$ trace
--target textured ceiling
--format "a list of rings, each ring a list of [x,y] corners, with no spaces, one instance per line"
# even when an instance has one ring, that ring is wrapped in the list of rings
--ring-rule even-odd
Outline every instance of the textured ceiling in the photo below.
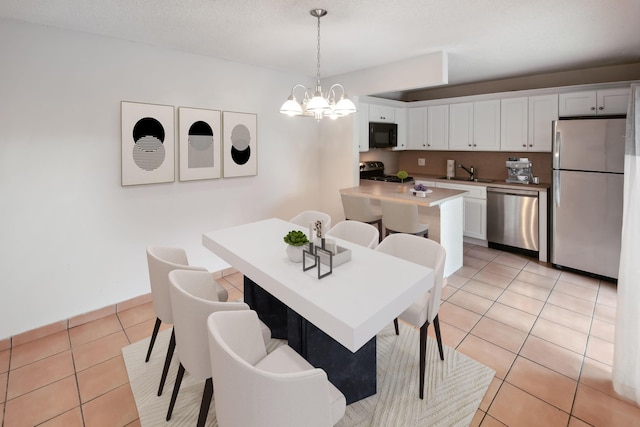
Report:
[[[449,84],[459,84],[565,70],[640,62],[640,0],[267,0],[1,0],[0,17],[108,36],[312,76],[316,73],[316,19],[309,14],[309,9],[324,8],[330,12],[321,20],[321,71],[324,78],[442,50],[447,52],[449,60]]]

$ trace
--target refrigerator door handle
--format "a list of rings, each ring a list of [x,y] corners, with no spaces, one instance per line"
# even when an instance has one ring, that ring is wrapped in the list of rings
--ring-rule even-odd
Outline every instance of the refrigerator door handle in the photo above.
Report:
[[[554,203],[556,207],[560,207],[560,171],[554,169],[553,174],[553,193]]]
[[[553,121],[553,125],[552,129],[553,135],[553,151],[552,155],[553,161],[553,169],[560,169],[560,158],[561,136],[561,131],[557,130],[558,121]]]

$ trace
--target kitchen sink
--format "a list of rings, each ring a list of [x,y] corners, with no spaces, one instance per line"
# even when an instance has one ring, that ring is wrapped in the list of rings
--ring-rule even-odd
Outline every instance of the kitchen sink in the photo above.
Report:
[[[490,179],[482,179],[480,178],[472,179],[464,177],[450,177],[442,176],[444,177],[439,177],[436,179],[442,179],[454,181],[479,182],[477,183],[490,183],[494,181]]]

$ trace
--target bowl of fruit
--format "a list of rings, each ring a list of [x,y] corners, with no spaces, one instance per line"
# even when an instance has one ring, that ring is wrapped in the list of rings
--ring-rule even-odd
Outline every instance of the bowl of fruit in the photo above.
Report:
[[[426,197],[427,194],[432,192],[432,190],[429,190],[428,187],[423,184],[419,183],[415,184],[412,190],[412,192],[415,196],[420,197]]]

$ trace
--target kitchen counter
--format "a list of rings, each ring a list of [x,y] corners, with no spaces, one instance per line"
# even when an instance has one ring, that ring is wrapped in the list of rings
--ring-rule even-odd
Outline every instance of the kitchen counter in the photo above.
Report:
[[[413,183],[408,184],[392,183],[378,181],[364,180],[360,180],[360,185],[356,187],[341,189],[340,192],[346,194],[350,194],[358,196],[367,196],[379,200],[386,200],[416,204],[421,206],[432,207],[438,206],[451,200],[460,197],[467,192],[464,191],[440,188],[429,188],[432,192],[423,197],[414,196],[410,191],[413,187]],[[398,191],[398,186],[406,186],[406,192],[402,193]]]
[[[414,196],[410,191],[414,183],[403,184],[366,180],[360,180],[360,185],[356,187],[341,189],[340,193],[369,198],[375,200],[385,200],[418,205],[421,216],[425,216],[429,225],[429,238],[439,242],[446,249],[445,272],[445,278],[463,266],[463,196],[468,191],[440,188],[429,188],[433,191],[424,197]],[[399,186],[405,186],[407,190],[403,193],[399,192]]]
[[[490,187],[508,188],[515,189],[529,190],[541,192],[547,192],[551,186],[551,183],[527,184],[523,184],[507,183],[506,180],[491,180],[491,182],[480,182],[454,179],[454,180],[441,178],[442,175],[428,175],[412,174],[414,181],[430,181],[452,183],[467,185]]]
[[[415,181],[426,181],[438,183],[457,184],[467,186],[474,186],[499,188],[517,190],[526,190],[538,192],[538,224],[539,230],[538,234],[539,242],[539,260],[544,262],[548,261],[548,242],[547,238],[548,228],[548,210],[549,196],[551,185],[550,183],[530,184],[520,184],[508,183],[504,180],[492,180],[492,182],[480,182],[461,180],[455,180],[443,179],[441,175],[427,175],[413,174]]]

